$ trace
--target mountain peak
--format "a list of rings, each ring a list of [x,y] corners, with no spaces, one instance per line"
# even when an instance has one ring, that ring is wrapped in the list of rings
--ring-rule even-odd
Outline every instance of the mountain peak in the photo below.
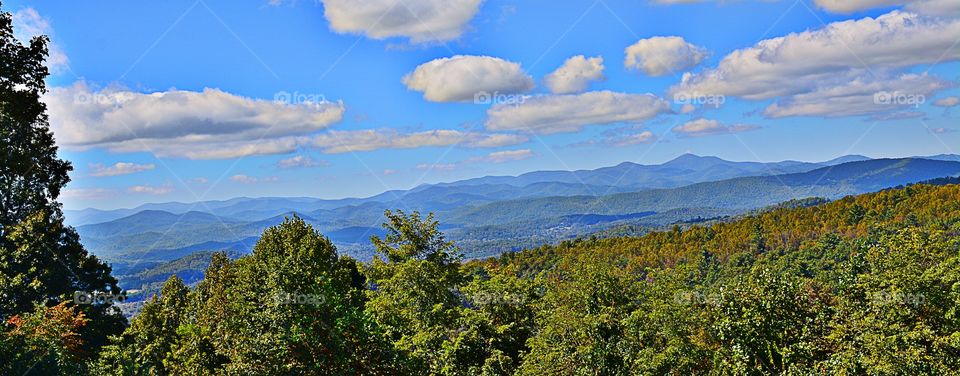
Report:
[[[664,166],[689,166],[693,164],[701,165],[705,163],[710,163],[727,162],[720,158],[713,156],[702,156],[690,153],[685,153],[669,161],[662,164]]]

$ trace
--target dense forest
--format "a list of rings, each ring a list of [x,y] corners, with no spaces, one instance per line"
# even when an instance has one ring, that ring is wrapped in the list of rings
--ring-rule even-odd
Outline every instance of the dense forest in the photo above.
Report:
[[[948,179],[827,201],[816,199],[794,201],[732,219],[703,221],[636,236],[598,236],[508,253],[493,258],[465,260],[458,246],[445,238],[433,214],[387,210],[382,233],[370,239],[377,255],[367,263],[340,253],[329,239],[296,215],[263,232],[250,255],[214,253],[201,281],[192,287],[174,275],[129,323],[115,306],[125,298],[107,264],[84,250],[74,229],[64,224],[58,196],[69,180],[70,163],[59,158],[40,95],[45,92],[47,38],[40,36],[23,45],[14,38],[9,13],[0,15],[0,273],[0,375],[398,375],[524,375],[931,374],[960,375],[960,184]],[[204,260],[190,259],[182,262],[190,268]]]
[[[388,211],[385,236],[372,239],[379,255],[367,265],[339,255],[331,242],[296,216],[265,232],[251,254],[233,261],[224,253],[215,254],[204,279],[193,290],[173,276],[123,332],[99,349],[84,343],[66,327],[60,332],[49,331],[40,314],[13,317],[6,338],[26,342],[24,359],[47,358],[45,372],[130,375],[149,374],[913,374],[955,374],[960,371],[960,186],[921,184],[814,205],[784,205],[730,222],[651,233],[643,236],[580,240],[513,253],[485,260],[462,261],[454,244],[445,241],[431,215]],[[50,308],[67,318],[69,304]],[[73,326],[81,327],[90,320],[74,317]]]

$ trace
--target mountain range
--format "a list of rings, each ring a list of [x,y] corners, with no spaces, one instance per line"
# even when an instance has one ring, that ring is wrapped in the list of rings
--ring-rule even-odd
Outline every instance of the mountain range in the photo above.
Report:
[[[541,245],[626,225],[642,229],[652,229],[679,222],[694,222],[731,216],[790,200],[814,197],[833,199],[936,178],[960,175],[960,157],[952,155],[894,159],[872,159],[862,156],[847,156],[819,163],[789,161],[769,163],[728,161],[714,157],[703,157],[688,154],[657,166],[628,163],[593,170],[533,172],[517,176],[490,176],[447,183],[421,185],[409,190],[388,191],[372,197],[331,200],[303,197],[238,198],[194,203],[152,203],[130,209],[64,211],[69,224],[75,225],[86,248],[113,263],[119,275],[142,272],[146,268],[199,252],[226,249],[241,253],[249,252],[261,232],[295,213],[329,237],[344,252],[362,260],[371,257],[370,235],[380,235],[383,210],[391,209],[434,211],[449,239],[456,241],[468,257],[484,257],[511,250]]]
[[[180,214],[190,211],[205,212],[247,220],[262,219],[293,211],[301,212],[353,206],[373,202],[405,201],[418,205],[424,203],[435,205],[446,203],[450,205],[474,204],[478,202],[527,197],[586,195],[599,195],[653,188],[670,188],[697,183],[745,176],[772,175],[807,171],[836,164],[871,159],[860,155],[850,155],[819,163],[788,161],[767,163],[755,162],[733,162],[718,158],[686,154],[660,165],[644,165],[631,162],[590,170],[564,171],[537,171],[515,176],[488,176],[447,183],[426,184],[407,190],[393,190],[365,198],[349,198],[329,200],[307,197],[270,197],[254,198],[242,197],[225,200],[211,200],[192,203],[173,202],[144,204],[134,208],[109,210],[89,209],[65,211],[68,223],[74,226],[104,222],[151,210]],[[940,159],[959,156],[933,156],[926,159]],[[463,188],[483,186],[482,190]]]

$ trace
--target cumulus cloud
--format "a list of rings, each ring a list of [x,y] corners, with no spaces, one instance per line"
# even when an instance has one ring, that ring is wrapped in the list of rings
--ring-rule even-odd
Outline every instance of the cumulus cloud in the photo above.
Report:
[[[768,106],[764,111],[765,117],[776,118],[791,116],[809,116],[832,117],[864,115],[918,107],[925,102],[926,98],[938,91],[953,86],[950,82],[924,74],[905,74],[897,77],[886,79],[878,79],[871,76],[856,78],[849,82],[835,86],[821,87],[808,92],[789,96]]]
[[[294,151],[296,144],[294,137],[307,135],[327,128],[343,118],[344,104],[327,102],[294,104],[242,97],[211,88],[198,92],[173,89],[154,93],[142,93],[119,89],[92,90],[82,81],[68,87],[53,88],[43,98],[48,107],[51,125],[62,147],[82,150],[93,147],[102,147],[113,151],[128,152],[150,151],[159,156],[184,157],[194,159],[219,159],[260,154],[274,154]]]
[[[278,178],[274,176],[260,178],[256,177],[252,177],[244,174],[237,174],[230,177],[231,181],[244,184],[251,184],[265,182],[271,182],[278,181]]]
[[[36,36],[43,35],[50,37],[53,35],[53,29],[49,21],[43,17],[33,8],[27,7],[13,13],[12,18],[15,36],[21,43],[28,43],[31,38]],[[47,46],[48,48],[48,55],[46,64],[51,73],[61,73],[69,67],[69,59],[60,46],[51,39]]]
[[[955,35],[960,35],[960,21],[925,17],[910,13],[896,11],[877,17],[835,22],[821,29],[801,32],[761,41],[754,46],[732,52],[723,58],[717,67],[697,74],[684,74],[681,83],[670,88],[670,94],[736,96],[752,100],[760,100],[809,92],[843,84],[863,76],[890,76],[886,72],[921,64],[929,64],[960,59],[960,51],[955,44]]]
[[[293,157],[282,159],[277,162],[277,167],[281,169],[306,168],[325,166],[329,165],[329,163],[325,161],[320,160],[316,160],[308,156],[298,155]]]
[[[173,191],[172,186],[168,185],[155,186],[149,185],[136,185],[128,188],[128,192],[135,193],[153,195],[164,195]]]
[[[936,106],[943,107],[952,107],[957,106],[960,102],[960,98],[953,96],[945,97],[937,100],[932,103]]]
[[[387,149],[406,149],[424,147],[460,146],[471,148],[487,148],[520,144],[528,141],[527,136],[507,134],[487,134],[475,132],[465,132],[454,130],[436,130],[408,133],[400,133],[392,129],[379,129],[375,130],[339,131],[331,131],[313,138],[311,145],[320,148],[322,152],[330,154]]]
[[[373,39],[383,39],[393,37],[408,37],[413,43],[442,42],[459,38],[469,22],[477,14],[481,0],[323,0],[325,16],[333,30],[340,33],[360,34]]]
[[[712,135],[729,134],[743,132],[753,130],[759,128],[756,126],[743,124],[725,125],[716,120],[706,119],[701,118],[690,121],[672,128],[672,132],[689,137],[700,137]]]
[[[594,81],[603,80],[604,78],[603,72],[604,68],[602,56],[587,58],[583,55],[578,55],[567,59],[561,67],[545,76],[544,82],[551,91],[556,94],[564,94],[577,93],[586,90],[589,84]]]
[[[630,94],[607,91],[598,91],[579,94],[538,96],[529,98],[521,104],[515,105],[504,104],[496,105],[487,110],[486,129],[499,131],[508,130],[520,130],[533,133],[546,134],[577,131],[588,125],[599,125],[639,121],[651,118],[658,114],[670,111],[669,104],[657,96],[650,94]]]
[[[411,90],[422,92],[426,100],[437,102],[462,102],[473,101],[479,96],[483,95],[521,93],[534,88],[534,80],[523,71],[519,64],[498,58],[486,56],[470,56],[458,55],[452,57],[436,59],[420,65],[412,72],[403,77],[402,82]]]
[[[625,59],[624,63],[627,68],[640,70],[651,76],[661,76],[672,73],[677,73],[696,66],[708,55],[705,49],[689,43],[681,37],[676,36],[658,37],[660,36],[640,40],[625,49]]]
[[[109,166],[101,164],[95,164],[91,165],[92,171],[90,175],[98,177],[124,175],[131,174],[143,171],[152,170],[155,168],[155,164],[139,164],[127,162],[118,162]]]

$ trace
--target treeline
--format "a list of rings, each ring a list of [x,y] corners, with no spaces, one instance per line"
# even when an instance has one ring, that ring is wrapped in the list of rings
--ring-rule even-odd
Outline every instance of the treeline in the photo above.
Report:
[[[372,239],[379,253],[369,265],[339,255],[327,239],[296,217],[266,231],[251,255],[232,261],[224,255],[216,255],[203,280],[193,291],[174,277],[88,369],[95,374],[391,374],[484,375],[595,374],[957,374],[960,364],[960,185],[920,185],[844,199],[811,207],[782,207],[732,222],[652,233],[641,237],[580,240],[503,255],[497,258],[461,263],[456,247],[445,240],[432,216],[387,212],[386,237]]]

